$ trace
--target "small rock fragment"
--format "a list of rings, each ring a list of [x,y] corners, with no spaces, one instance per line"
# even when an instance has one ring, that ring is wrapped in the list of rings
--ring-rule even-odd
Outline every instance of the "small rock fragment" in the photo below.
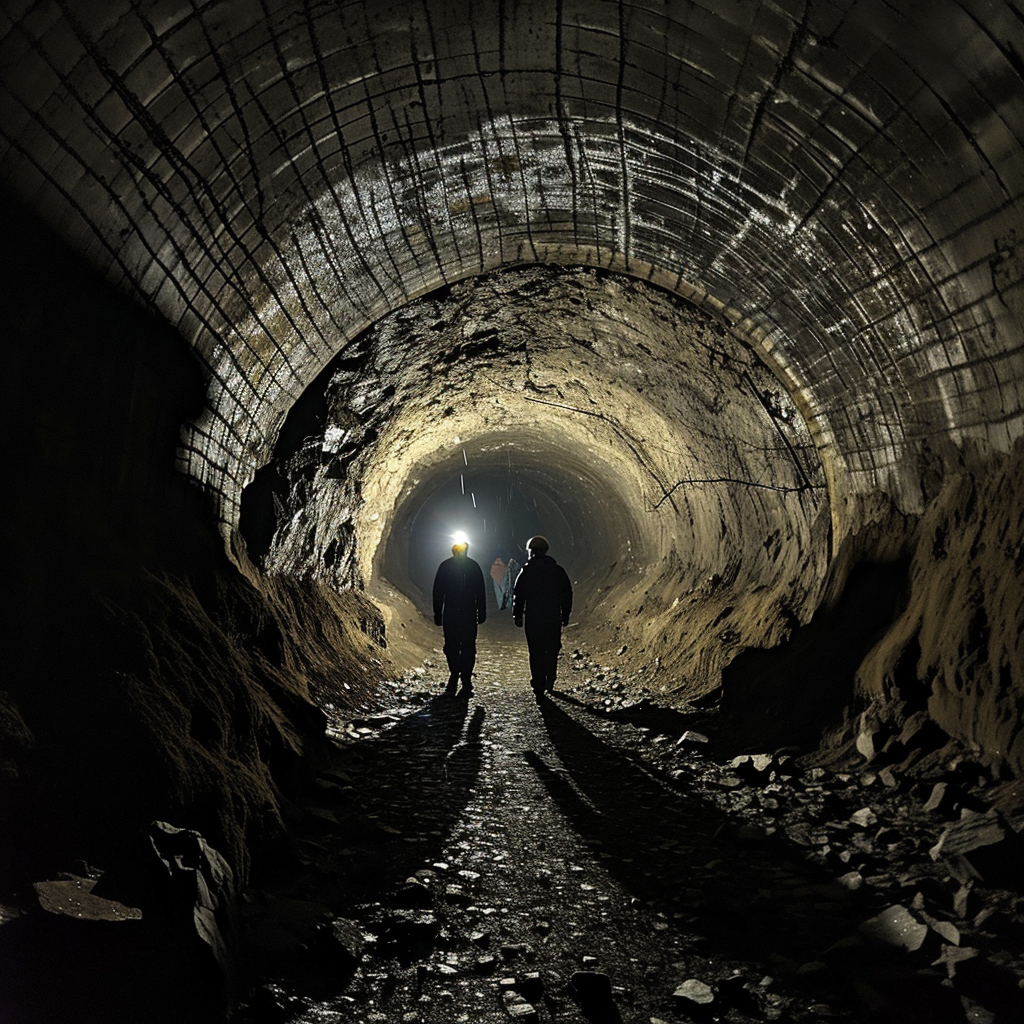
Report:
[[[915,951],[921,947],[928,934],[928,927],[919,921],[902,905],[895,905],[888,908],[878,915],[862,923],[858,931],[874,941]]]
[[[864,828],[869,827],[877,823],[877,816],[873,810],[869,807],[865,807],[853,813],[850,817],[850,821],[859,826]]]
[[[75,918],[99,921],[119,921],[140,920],[143,915],[140,909],[127,906],[119,902],[95,896],[91,891],[96,883],[95,879],[75,877],[68,879],[33,883],[41,907],[50,913]]]
[[[947,793],[948,783],[944,781],[940,781],[934,785],[930,795],[924,806],[924,810],[931,812],[939,809],[942,805]]]
[[[683,1001],[701,1006],[710,1005],[714,1000],[714,990],[705,982],[692,978],[685,981],[677,987],[673,993],[674,997]]]
[[[694,744],[706,744],[710,742],[709,737],[693,730],[686,730],[679,738],[677,745],[689,743]]]
[[[980,954],[977,948],[943,945],[938,957],[931,966],[945,966],[949,978],[955,977],[958,965],[963,961],[974,958]]]

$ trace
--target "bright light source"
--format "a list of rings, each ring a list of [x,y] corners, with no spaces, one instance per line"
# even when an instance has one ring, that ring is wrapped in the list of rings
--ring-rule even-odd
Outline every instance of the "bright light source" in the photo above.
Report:
[[[461,545],[469,543],[469,537],[464,531],[456,531],[453,535],[453,543]]]

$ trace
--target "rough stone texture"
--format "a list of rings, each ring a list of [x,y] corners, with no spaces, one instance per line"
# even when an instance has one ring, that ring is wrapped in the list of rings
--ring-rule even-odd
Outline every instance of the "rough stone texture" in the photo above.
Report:
[[[944,731],[998,774],[1006,765],[1018,779],[1024,772],[1024,605],[1020,580],[1024,571],[1024,446],[1018,444],[1010,457],[986,459],[969,452],[962,465],[949,476],[921,522],[911,570],[909,599],[903,614],[859,669],[857,686],[873,703],[889,737],[923,709]]]
[[[664,688],[717,682],[716,670],[739,646],[768,645],[793,621],[808,618],[816,605],[828,555],[829,518],[824,476],[800,414],[757,354],[704,314],[658,290],[617,275],[535,268],[511,270],[454,286],[443,298],[419,300],[383,320],[359,343],[360,357],[339,362],[295,411],[311,406],[298,451],[280,450],[274,469],[288,484],[264,563],[270,571],[348,585],[363,580],[386,608],[391,586],[410,596],[425,613],[436,563],[447,555],[450,539],[444,531],[422,532],[438,491],[461,479],[461,503],[444,506],[470,532],[474,554],[505,544],[522,563],[526,536],[543,530],[577,586],[577,616],[587,627],[609,622],[637,656],[651,660],[660,652]],[[509,512],[504,492],[521,493],[520,506],[538,505],[537,513]],[[256,498],[243,507],[243,533],[255,514]],[[275,496],[267,488],[261,500],[266,507]]]
[[[0,13],[0,180],[3,196],[5,422],[11,605],[0,802],[11,835],[0,869],[26,879],[26,861],[116,854],[123,836],[157,818],[200,832],[244,875],[252,839],[274,835],[323,731],[322,708],[370,706],[370,686],[388,671],[380,646],[382,614],[403,657],[430,648],[400,545],[435,454],[415,449],[415,434],[437,439],[439,405],[394,407],[388,388],[447,389],[456,409],[474,395],[508,402],[486,430],[479,402],[459,439],[478,457],[504,430],[532,452],[533,496],[557,494],[574,473],[584,497],[600,495],[608,518],[588,529],[608,542],[621,527],[660,575],[628,585],[610,575],[606,609],[629,623],[622,637],[590,607],[601,678],[617,678],[619,700],[642,673],[652,692],[698,695],[744,644],[797,640],[818,596],[833,602],[858,559],[914,555],[907,608],[861,669],[848,737],[866,759],[970,758],[1007,786],[999,809],[1018,807],[1022,760],[1020,439],[1024,406],[1022,23],[1014,0],[713,4],[604,0],[481,0],[477,3],[264,0],[258,7],[221,0],[96,4],[88,0],[17,0]],[[353,515],[323,537],[321,497],[280,532],[278,578],[268,581],[248,559],[238,531],[245,489],[276,452],[300,452],[284,435],[290,413],[335,358],[349,372],[333,412],[381,417],[377,436],[340,437],[332,455],[353,463],[336,482]],[[489,390],[513,361],[514,303],[479,306],[503,331],[456,321],[454,301],[528,263],[563,268],[557,322],[536,326],[512,382],[553,388],[561,406],[594,396],[632,435],[641,425],[661,447],[636,454],[609,422],[534,401],[546,392]],[[698,462],[756,483],[791,484],[798,464],[828,491],[692,490],[671,523],[668,502],[640,514],[637,481],[689,479]],[[965,999],[994,986],[975,957],[956,968]],[[668,292],[692,304],[681,330],[654,323]],[[441,327],[428,360],[419,316],[433,302]],[[321,581],[364,582],[383,609]],[[637,657],[632,675],[604,671],[610,651]],[[729,359],[700,366],[709,332]],[[600,554],[580,552],[596,592]],[[578,381],[564,374],[567,351],[579,355]],[[741,536],[714,537],[715,516]],[[758,386],[735,389],[741,365]],[[715,395],[734,406],[719,422]]]
[[[60,6],[41,2],[7,10],[2,27],[3,179],[113,279],[152,303],[193,345],[208,371],[208,400],[182,452],[183,465],[218,496],[226,530],[234,524],[242,487],[266,457],[289,406],[329,360],[379,317],[427,291],[504,264],[539,261],[606,266],[654,280],[723,315],[770,352],[826,455],[833,487],[854,494],[880,488],[919,508],[919,445],[927,439],[976,437],[1004,451],[1021,431],[1021,294],[1019,212],[1022,193],[1020,23],[1012,3],[944,0],[940,8],[881,7],[861,0],[825,5],[751,3],[723,7],[581,0],[475,3],[314,4],[267,0],[258,19],[229,3],[135,5],[98,12],[85,0]]]
[[[1011,3],[943,0],[941,8],[879,8],[866,0],[811,5],[747,3],[721,10],[696,4],[506,1],[461,5],[402,0],[386,7],[356,1],[339,6],[268,0],[257,19],[219,0],[197,6],[144,2],[99,13],[85,0],[8,7],[0,23],[0,180],[93,266],[160,315],[203,365],[206,398],[183,416],[188,422],[179,465],[208,492],[223,536],[234,541],[243,489],[270,457],[289,410],[334,357],[350,362],[357,399],[391,388],[403,336],[377,366],[364,352],[365,329],[406,308],[413,299],[513,264],[605,267],[678,294],[717,319],[748,352],[758,354],[785,390],[780,408],[795,408],[828,484],[831,551],[840,570],[851,549],[873,556],[899,545],[971,440],[987,460],[1008,452],[1022,432],[1021,25]],[[710,593],[727,572],[674,611],[704,633],[718,628],[722,649],[688,647],[639,600],[615,607],[626,616],[644,616],[650,636],[677,652],[679,675],[708,682],[743,644],[776,642],[807,616],[747,558],[746,613],[742,580],[732,594]],[[363,504],[337,537],[311,536],[312,523],[296,524],[304,558],[323,558],[323,569],[358,565],[364,581],[375,562],[383,522],[415,493],[418,464],[391,426],[424,434],[433,426],[430,409],[399,418],[372,442],[367,471],[345,481]],[[644,462],[605,423],[588,444],[571,427],[573,409],[549,409],[538,422],[565,433],[565,466],[608,464],[587,485],[630,507],[626,478],[644,476]],[[1005,757],[1019,733],[1019,713],[986,712],[985,671],[963,685],[970,703],[937,689],[933,702],[949,732],[976,734]],[[686,467],[706,449],[717,468],[731,461],[724,433],[701,439],[698,419],[665,408],[661,437]],[[619,424],[650,408],[639,384],[592,360],[583,390],[606,397]],[[681,507],[676,529],[642,545],[653,564],[670,560],[678,549],[669,538],[693,529],[699,565],[716,561],[706,542],[716,498],[702,509]],[[468,340],[486,339],[491,326],[436,339],[438,386],[462,391],[456,366]],[[813,516],[798,501],[765,516],[765,557],[780,538],[801,537]],[[509,393],[510,424],[526,444],[540,407],[527,392]],[[669,376],[692,357],[694,336],[652,361],[646,376]],[[387,594],[386,618],[405,624],[404,596]],[[809,595],[828,582],[819,559],[804,586]],[[764,478],[775,484],[792,470],[790,452]],[[536,355],[556,352],[556,329],[537,339]],[[729,393],[729,366],[714,366],[719,391]],[[474,365],[495,367],[484,344]],[[621,339],[625,356],[641,343]]]
[[[122,922],[141,919],[142,913],[138,908],[130,907],[116,901],[101,898],[91,892],[97,880],[73,877],[66,879],[37,882],[32,885],[39,897],[40,906],[48,912],[86,920]]]
[[[373,687],[388,670],[379,614],[362,596],[285,578],[271,580],[227,557],[207,506],[172,465],[179,424],[202,399],[200,383],[172,331],[116,294],[13,204],[2,200],[3,338],[13,386],[0,405],[5,435],[18,440],[7,455],[5,611],[4,696],[0,703],[0,804],[5,840],[0,846],[0,886],[17,914],[0,932],[0,975],[19,980],[4,993],[14,1015],[30,999],[29,1019],[48,1016],[36,1000],[62,997],[47,971],[67,951],[69,992],[103,1012],[54,1010],[49,1019],[203,1021],[219,1013],[221,982],[180,952],[179,932],[169,939],[160,904],[136,899],[134,880],[155,857],[138,839],[155,819],[196,831],[226,857],[243,885],[254,853],[282,855],[289,801],[303,788],[324,745],[325,710],[374,708]],[[138,930],[128,938],[104,937],[80,950],[81,940],[40,909],[30,883],[80,871],[78,861],[98,866],[107,898],[144,911]],[[115,961],[126,971],[113,1006],[107,969]],[[155,986],[165,994],[158,1012],[132,1002],[151,999]],[[195,939],[191,902],[185,916]]]

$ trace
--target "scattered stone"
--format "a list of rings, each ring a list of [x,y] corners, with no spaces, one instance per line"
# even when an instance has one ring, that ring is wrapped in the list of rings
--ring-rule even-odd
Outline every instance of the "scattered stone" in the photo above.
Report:
[[[701,1006],[709,1005],[714,1002],[715,994],[711,986],[701,980],[692,978],[686,980],[674,990],[673,996],[685,1003]]]
[[[908,909],[900,905],[895,905],[888,908],[878,915],[862,923],[859,930],[866,937],[880,943],[903,948],[909,951],[915,951],[921,948],[928,934],[927,926],[915,918]]]
[[[182,911],[190,903],[190,916],[197,935],[209,948],[222,971],[229,976],[234,969],[232,951],[224,933],[234,929],[234,909],[237,904],[234,874],[226,859],[196,831],[177,828],[160,820],[151,824],[148,836],[152,849],[166,870],[172,891],[171,900],[180,902]]]
[[[867,728],[863,727],[857,737],[855,745],[858,752],[864,757],[866,761],[871,761],[874,757],[876,752],[873,733]]]
[[[958,946],[960,942],[960,931],[952,922],[936,918],[930,915],[923,910],[917,911],[921,918],[930,928],[944,939],[946,943],[954,946]]]
[[[514,993],[513,996],[508,997],[506,1001],[506,1010],[511,1018],[515,1020],[525,1022],[525,1024],[535,1024],[539,1020],[536,1009],[529,1003],[525,1001],[520,1001],[521,997],[513,999]]]
[[[979,956],[979,951],[975,948],[950,945],[944,944],[937,959],[933,962],[931,966],[945,966],[948,978],[954,978],[958,965],[963,961]]]
[[[945,829],[937,842],[929,852],[933,860],[958,855],[963,855],[984,846],[992,845],[1003,840],[1006,834],[997,811],[993,809],[982,815],[966,812],[961,820]]]
[[[961,920],[966,920],[970,913],[970,908],[972,900],[972,887],[967,885],[962,885],[954,896],[953,903],[953,911]]]
[[[855,891],[861,888],[864,883],[864,879],[859,871],[851,871],[839,877],[838,880],[839,884],[849,891]]]
[[[462,886],[455,884],[448,884],[445,889],[445,898],[450,901],[458,904],[467,905],[472,902],[473,898],[470,894],[466,893]]]
[[[947,794],[948,783],[943,781],[935,784],[932,789],[931,793],[924,805],[924,810],[930,812],[936,811],[942,806]]]
[[[878,819],[876,813],[869,807],[864,807],[852,814],[849,820],[860,827],[867,828],[877,823]]]
[[[33,883],[41,907],[50,913],[85,920],[122,922],[142,919],[142,909],[127,906],[117,901],[102,898],[93,894],[92,890],[96,883],[97,879],[74,876],[65,880],[47,881]]]
[[[687,730],[678,738],[677,745],[686,744],[706,744],[710,742],[709,737],[693,730]]]

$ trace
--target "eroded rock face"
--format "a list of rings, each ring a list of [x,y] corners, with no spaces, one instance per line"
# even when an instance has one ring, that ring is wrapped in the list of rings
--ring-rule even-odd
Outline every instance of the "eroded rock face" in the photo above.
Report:
[[[694,306],[635,280],[601,272],[534,267],[466,281],[383,319],[324,381],[319,429],[279,455],[278,472],[289,481],[265,563],[269,571],[366,585],[386,607],[391,586],[424,611],[432,573],[451,540],[423,533],[422,521],[452,485],[460,488],[445,510],[471,526],[473,553],[486,561],[509,549],[522,561],[525,537],[543,531],[576,582],[582,625],[602,629],[705,686],[741,646],[767,644],[815,608],[829,554],[829,502],[817,451],[787,392],[752,348]]]
[[[868,729],[879,731],[872,748],[899,747],[908,723],[922,712],[956,743],[993,770],[997,778],[1005,771],[1019,778],[1024,774],[1024,606],[1021,581],[1024,570],[1024,447],[1019,443],[1010,457],[991,457],[969,450],[953,468],[922,519],[913,560],[906,609],[861,667],[858,680],[860,692],[872,705],[864,717]]]

